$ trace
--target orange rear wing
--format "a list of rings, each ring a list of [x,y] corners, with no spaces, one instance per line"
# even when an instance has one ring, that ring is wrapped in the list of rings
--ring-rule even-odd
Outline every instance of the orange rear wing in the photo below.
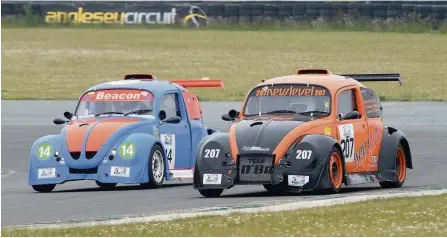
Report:
[[[169,80],[170,82],[175,83],[185,88],[214,88],[218,87],[224,90],[224,84],[222,80],[212,79],[192,79],[190,80]]]
[[[341,74],[341,76],[343,76],[348,77],[360,82],[364,82],[368,81],[373,82],[398,81],[402,86],[403,82],[403,81],[400,74],[398,73],[388,73],[384,74]]]

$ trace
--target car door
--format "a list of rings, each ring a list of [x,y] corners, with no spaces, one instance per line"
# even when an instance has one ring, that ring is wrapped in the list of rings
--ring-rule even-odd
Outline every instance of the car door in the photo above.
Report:
[[[366,158],[366,149],[368,141],[368,126],[366,121],[366,117],[363,112],[363,102],[361,94],[358,88],[353,87],[342,89],[337,93],[337,126],[338,140],[342,148],[342,153],[344,154],[347,172],[349,173],[366,171],[367,167]],[[354,118],[345,118],[348,114],[349,113],[355,111],[360,112],[360,117]]]
[[[366,170],[370,172],[377,171],[378,169],[378,159],[380,151],[380,146],[382,141],[384,130],[384,125],[382,119],[382,115],[383,109],[379,98],[372,89],[366,88],[361,88],[362,95],[365,112],[367,120],[368,128],[368,137],[367,166]]]
[[[177,123],[168,123],[162,122],[159,127],[160,140],[161,140],[165,148],[170,170],[175,169],[185,169],[190,168],[191,150],[191,141],[190,128],[186,112],[184,109],[183,101],[179,100],[181,95],[175,92],[163,95],[160,99],[160,111],[162,110],[166,112],[166,119],[176,116],[178,116],[182,119]]]

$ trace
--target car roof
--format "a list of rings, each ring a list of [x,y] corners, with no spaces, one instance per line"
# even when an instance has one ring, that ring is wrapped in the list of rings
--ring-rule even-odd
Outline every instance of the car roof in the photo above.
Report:
[[[324,86],[332,92],[336,92],[339,89],[348,86],[353,86],[366,87],[366,86],[354,79],[347,77],[333,74],[329,72],[328,74],[301,74],[282,76],[269,79],[257,85],[257,87],[260,86],[276,84],[311,84]]]
[[[145,80],[133,79],[131,80],[120,80],[102,83],[89,88],[83,94],[89,91],[101,90],[108,89],[130,89],[145,90],[150,92],[155,95],[162,94],[168,91],[187,91],[185,88],[175,83],[169,81],[157,79],[151,80]]]

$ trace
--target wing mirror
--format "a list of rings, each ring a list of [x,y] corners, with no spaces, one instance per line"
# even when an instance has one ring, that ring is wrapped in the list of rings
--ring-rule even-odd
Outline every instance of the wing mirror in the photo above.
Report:
[[[356,119],[360,118],[361,115],[360,114],[358,111],[352,111],[350,112],[344,116],[342,115],[344,114],[340,113],[338,115],[338,119],[341,120],[352,119]]]
[[[67,111],[65,112],[64,113],[64,117],[68,119],[69,120],[71,120],[73,118],[73,114]]]
[[[54,124],[58,125],[65,124],[67,122],[69,122],[65,120],[60,118],[55,118],[53,121]]]
[[[239,112],[233,109],[231,110],[226,114],[223,114],[222,117],[223,120],[226,121],[233,121],[239,116]]]
[[[162,122],[165,118],[166,120],[166,112],[163,110],[162,109],[159,113],[159,118]]]
[[[177,116],[174,116],[170,118],[163,121],[163,122],[168,123],[173,123],[175,124],[180,122],[181,120],[181,118]]]

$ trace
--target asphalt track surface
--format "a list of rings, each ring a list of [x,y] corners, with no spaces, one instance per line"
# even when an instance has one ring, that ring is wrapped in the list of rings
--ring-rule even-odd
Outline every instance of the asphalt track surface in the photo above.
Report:
[[[61,127],[51,123],[55,117],[61,117],[65,110],[73,111],[75,102],[71,101],[2,101],[2,142],[1,163],[2,173],[1,182],[2,226],[89,219],[95,217],[110,217],[160,213],[166,211],[206,208],[236,204],[245,204],[259,201],[298,200],[309,195],[295,194],[284,196],[275,196],[268,194],[260,185],[236,186],[224,192],[220,198],[211,199],[203,198],[192,186],[191,181],[169,182],[162,188],[154,190],[142,190],[137,186],[119,185],[114,191],[100,191],[93,181],[82,181],[70,182],[57,186],[53,193],[46,194],[36,193],[27,184],[27,170],[30,148],[34,140],[45,135],[59,133]],[[408,170],[407,181],[402,189],[416,189],[422,187],[447,187],[447,122],[444,121],[447,116],[447,103],[437,102],[401,102],[384,102],[385,123],[401,129],[408,137],[413,155],[414,170]],[[204,102],[203,107],[205,124],[227,132],[231,123],[220,120],[220,115],[232,108],[239,109],[240,103],[228,102]],[[382,190],[377,183],[344,189],[344,194],[374,193]]]

